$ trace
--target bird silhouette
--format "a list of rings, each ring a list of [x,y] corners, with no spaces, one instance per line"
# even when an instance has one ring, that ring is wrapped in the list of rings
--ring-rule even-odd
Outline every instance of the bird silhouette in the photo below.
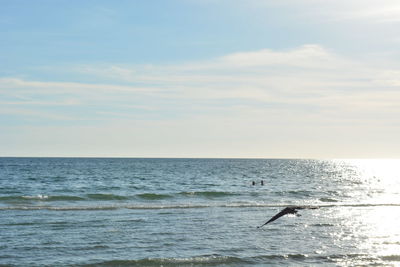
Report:
[[[298,213],[298,210],[305,209],[316,209],[319,207],[309,206],[288,206],[282,210],[262,225],[257,227],[258,228],[260,228],[267,224],[272,222],[283,216],[287,214],[295,214],[299,216],[302,216],[296,213]]]

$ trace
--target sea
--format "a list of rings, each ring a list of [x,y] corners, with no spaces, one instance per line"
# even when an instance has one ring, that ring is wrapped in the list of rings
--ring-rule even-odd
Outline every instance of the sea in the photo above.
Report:
[[[147,158],[4,158],[0,159],[0,266],[233,266],[400,266],[400,160],[370,159],[354,160],[262,159],[189,159]],[[257,228],[287,206],[304,206],[310,208],[299,210],[299,216],[286,215],[262,227]]]

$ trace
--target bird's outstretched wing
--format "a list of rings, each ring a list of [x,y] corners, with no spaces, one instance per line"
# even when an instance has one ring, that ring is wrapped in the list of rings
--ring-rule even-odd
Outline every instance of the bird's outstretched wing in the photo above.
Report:
[[[296,214],[298,210],[303,209],[316,209],[319,207],[307,206],[290,206],[292,207],[287,207],[285,208],[274,216],[272,218],[262,225],[257,227],[258,228],[259,228],[278,219],[279,218],[287,214]]]
[[[274,216],[272,218],[262,225],[257,228],[259,228],[269,223],[274,221],[283,216],[287,214],[295,212],[294,211],[294,209],[289,207],[287,207],[281,211]]]

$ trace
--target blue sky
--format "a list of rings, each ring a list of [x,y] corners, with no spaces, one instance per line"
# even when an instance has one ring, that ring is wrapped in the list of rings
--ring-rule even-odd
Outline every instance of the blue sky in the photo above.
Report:
[[[378,1],[254,0],[97,1],[46,1],[0,0],[0,156],[205,157],[362,158],[398,158],[400,149],[398,138],[400,131],[400,49],[400,2],[389,0]]]

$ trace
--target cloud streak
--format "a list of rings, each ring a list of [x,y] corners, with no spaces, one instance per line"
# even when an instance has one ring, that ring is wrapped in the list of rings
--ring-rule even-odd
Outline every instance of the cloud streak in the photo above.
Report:
[[[1,93],[8,97],[9,101],[2,101],[3,105],[11,105],[24,107],[61,105],[82,106],[97,106],[90,111],[110,112],[110,109],[117,109],[118,113],[125,112],[133,112],[129,108],[175,113],[180,111],[197,109],[206,112],[209,108],[217,106],[228,113],[240,107],[248,109],[263,109],[267,112],[287,110],[293,112],[323,112],[329,110],[336,110],[338,114],[346,111],[350,117],[353,113],[372,112],[382,114],[394,111],[398,112],[396,101],[400,96],[398,91],[400,84],[398,77],[399,70],[388,70],[339,56],[318,45],[305,45],[296,49],[284,51],[262,50],[236,53],[207,61],[168,65],[120,66],[112,65],[103,67],[83,66],[75,68],[82,74],[94,77],[105,82],[96,84],[90,83],[42,81],[31,81],[14,78],[0,78]],[[22,100],[18,96],[23,96],[26,100]]]
[[[332,0],[323,1],[313,0],[294,0],[272,1],[253,0],[245,3],[247,4],[240,7],[245,8],[254,8],[258,9],[263,8],[267,9],[274,8],[284,8],[297,11],[294,17],[318,17],[318,19],[323,21],[332,20],[336,21],[351,20],[367,21],[369,23],[396,23],[400,21],[400,3],[396,0],[384,0],[380,1],[370,0],[350,0],[345,2]]]
[[[173,145],[181,144],[182,152],[171,156],[196,156],[192,151],[203,151],[202,156],[227,156],[234,150],[241,150],[243,156],[260,156],[264,155],[258,148],[273,149],[275,156],[286,156],[278,150],[289,151],[290,146],[296,147],[304,154],[305,147],[315,145],[335,151],[334,155],[341,155],[327,140],[336,139],[350,147],[352,140],[362,139],[378,143],[389,134],[379,129],[395,133],[400,133],[400,124],[398,126],[400,90],[399,70],[382,68],[370,62],[363,62],[340,56],[318,45],[310,44],[293,49],[276,51],[268,49],[235,53],[205,61],[165,65],[122,65],[118,64],[77,66],[70,70],[78,75],[96,79],[98,83],[41,81],[6,77],[0,79],[1,115],[21,118],[13,122],[26,130],[26,121],[35,126],[36,136],[46,135],[46,131],[58,134],[49,138],[55,142],[61,142],[60,138],[76,144],[85,142],[94,149],[110,149],[111,143],[115,144],[115,155],[129,155],[129,149],[138,148],[138,155],[166,156]],[[220,147],[222,154],[206,154],[213,147]],[[61,123],[60,129],[42,126],[51,122]],[[301,147],[296,142],[297,137],[303,140]],[[163,142],[171,143],[159,149]],[[83,128],[82,122],[88,125]],[[80,132],[86,133],[79,137]]]

